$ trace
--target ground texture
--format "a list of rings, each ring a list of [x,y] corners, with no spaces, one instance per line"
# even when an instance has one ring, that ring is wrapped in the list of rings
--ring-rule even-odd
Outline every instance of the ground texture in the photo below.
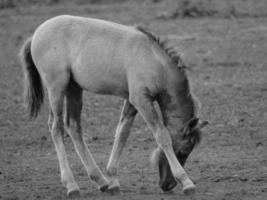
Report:
[[[267,18],[258,16],[234,18],[215,17],[193,18],[167,20],[157,19],[158,14],[165,10],[172,11],[171,4],[164,3],[152,4],[147,0],[145,3],[132,3],[101,5],[61,5],[17,7],[10,9],[0,10],[0,165],[0,199],[10,200],[49,199],[53,200],[66,199],[66,192],[60,182],[60,176],[57,158],[47,127],[47,102],[36,121],[27,121],[27,115],[22,106],[22,82],[23,78],[18,58],[18,51],[24,40],[33,33],[37,26],[48,18],[61,14],[71,14],[106,19],[126,24],[142,24],[162,36],[169,39],[174,46],[180,51],[184,60],[191,68],[189,75],[194,88],[194,92],[202,103],[200,117],[210,121],[210,125],[204,130],[202,143],[194,150],[186,164],[186,169],[192,179],[196,182],[197,188],[196,196],[190,198],[183,195],[179,186],[171,193],[163,193],[158,186],[158,174],[156,170],[150,167],[149,160],[150,154],[156,146],[151,134],[139,115],[136,120],[130,137],[123,155],[120,167],[121,195],[112,196],[100,193],[92,182],[88,179],[85,171],[74,150],[70,139],[66,138],[67,149],[70,163],[77,181],[81,189],[81,199],[182,199],[232,200],[245,199],[263,200],[267,198],[267,80]],[[100,96],[87,93],[84,96],[83,124],[86,141],[100,167],[104,170],[112,145],[115,127],[119,117],[122,100],[114,97]]]

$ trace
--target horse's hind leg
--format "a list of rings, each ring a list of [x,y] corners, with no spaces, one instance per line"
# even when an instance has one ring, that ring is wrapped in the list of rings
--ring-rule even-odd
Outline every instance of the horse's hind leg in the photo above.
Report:
[[[73,196],[79,194],[79,188],[77,184],[74,179],[73,175],[69,166],[63,140],[64,129],[63,118],[63,110],[64,96],[63,91],[65,90],[58,85],[57,86],[49,88],[48,91],[49,98],[51,110],[50,109],[49,120],[49,129],[51,129],[52,140],[53,140],[56,150],[60,168],[61,176],[61,180],[63,184],[67,189],[67,193],[69,196]],[[63,84],[62,87],[64,87]]]
[[[78,84],[72,80],[71,80],[68,86],[66,93],[66,111],[65,122],[66,128],[69,132],[75,147],[75,149],[87,171],[89,177],[98,184],[100,190],[103,191],[107,190],[109,185],[108,179],[105,177],[97,165],[85,142],[84,142],[81,125],[82,98],[82,90]]]
[[[137,112],[133,105],[131,105],[129,101],[125,101],[124,104],[119,122],[117,126],[114,142],[112,150],[107,167],[107,172],[109,176],[113,178],[112,183],[113,184],[109,186],[110,191],[111,190],[119,189],[119,182],[117,178],[118,172],[117,173],[120,157],[123,149],[130,132],[133,122]]]

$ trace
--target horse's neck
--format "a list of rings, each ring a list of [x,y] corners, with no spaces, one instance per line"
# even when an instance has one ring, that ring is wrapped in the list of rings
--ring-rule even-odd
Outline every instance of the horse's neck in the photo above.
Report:
[[[184,123],[190,119],[193,116],[194,112],[194,108],[193,101],[192,97],[190,93],[190,89],[188,80],[185,73],[184,75],[183,71],[177,78],[173,80],[169,79],[168,78],[167,88],[161,96],[161,98],[159,102],[161,108],[165,123],[168,126],[177,126],[177,128],[182,127],[183,127]]]
[[[157,59],[164,67],[164,77],[167,77],[163,84],[163,90],[159,96],[158,101],[161,108],[162,114],[166,125],[169,126],[183,127],[184,123],[189,120],[192,115],[193,109],[191,96],[190,91],[189,81],[186,73],[183,69],[179,69],[177,65],[173,62],[169,55],[165,53],[156,45],[153,49],[154,54]]]

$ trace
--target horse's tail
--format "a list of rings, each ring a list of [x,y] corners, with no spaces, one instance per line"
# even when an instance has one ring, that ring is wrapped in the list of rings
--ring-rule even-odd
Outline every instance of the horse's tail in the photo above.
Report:
[[[25,41],[25,42],[21,49],[20,54],[21,62],[23,67],[24,79],[24,102],[26,107],[29,111],[29,117],[34,119],[35,118],[36,118],[43,102],[44,96],[44,92],[40,75],[38,72],[36,67],[33,61],[31,51],[31,43],[32,39],[30,38]]]

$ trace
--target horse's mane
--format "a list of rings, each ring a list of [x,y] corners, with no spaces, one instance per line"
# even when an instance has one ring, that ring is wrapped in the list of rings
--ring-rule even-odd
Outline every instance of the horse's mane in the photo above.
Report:
[[[180,54],[177,52],[173,46],[171,46],[167,40],[164,40],[152,32],[145,28],[140,26],[136,26],[136,29],[143,33],[152,40],[157,43],[162,50],[166,53],[177,66],[179,69],[183,70],[188,68],[184,63],[181,58]],[[199,101],[197,99],[190,91],[190,87],[188,79],[186,77],[188,92],[188,97],[191,101],[192,102],[192,106],[191,109],[195,116],[196,112],[197,114],[198,107],[200,107]],[[199,130],[194,130],[190,135],[191,138],[190,138],[193,145],[194,146],[201,142],[201,131]]]
[[[161,48],[172,60],[177,66],[178,68],[182,69],[187,68],[181,58],[180,54],[176,51],[174,47],[170,45],[168,40],[164,40],[152,32],[145,28],[140,26],[136,26],[136,29],[140,31],[146,35],[152,40],[156,42]]]

